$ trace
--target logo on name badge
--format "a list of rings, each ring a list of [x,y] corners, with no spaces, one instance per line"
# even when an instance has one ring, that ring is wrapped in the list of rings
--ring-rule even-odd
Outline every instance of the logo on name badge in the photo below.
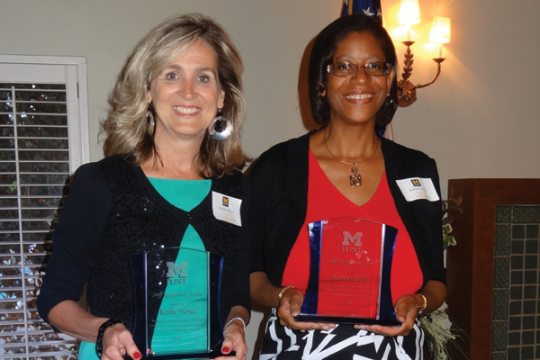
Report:
[[[412,177],[404,179],[395,180],[403,195],[405,200],[409,202],[419,200],[437,201],[440,199],[434,184],[431,178]]]
[[[212,191],[212,208],[213,214],[216,219],[230,223],[238,226],[242,226],[241,217],[241,208],[242,200],[235,197]]]

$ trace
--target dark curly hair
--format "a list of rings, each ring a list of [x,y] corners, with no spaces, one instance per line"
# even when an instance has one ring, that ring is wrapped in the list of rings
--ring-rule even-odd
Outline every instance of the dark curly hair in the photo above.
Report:
[[[373,35],[377,41],[385,57],[385,61],[392,64],[396,74],[397,70],[397,58],[395,48],[391,39],[386,30],[371,17],[361,13],[339,18],[322,30],[315,40],[310,59],[308,74],[309,97],[313,118],[317,123],[322,125],[327,123],[330,119],[330,108],[327,97],[320,96],[324,89],[320,84],[326,84],[328,74],[326,70],[328,65],[333,63],[334,54],[338,43],[352,32],[367,32]],[[375,128],[378,132],[383,129],[390,123],[397,108],[397,81],[395,76],[391,84],[390,95],[376,114],[376,123]]]

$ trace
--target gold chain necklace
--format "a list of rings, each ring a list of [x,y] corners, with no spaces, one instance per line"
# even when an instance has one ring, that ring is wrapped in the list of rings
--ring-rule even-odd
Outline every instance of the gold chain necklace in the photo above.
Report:
[[[327,128],[326,127],[323,137],[324,143],[328,151],[334,158],[347,165],[352,166],[351,171],[351,175],[349,176],[350,182],[351,187],[362,186],[362,179],[361,174],[358,173],[357,165],[364,163],[371,159],[377,153],[378,147],[378,138],[377,141],[377,145],[375,150],[372,155],[368,158],[360,162],[356,162],[352,163],[345,161],[339,158],[332,153],[329,148],[326,141],[326,133]]]

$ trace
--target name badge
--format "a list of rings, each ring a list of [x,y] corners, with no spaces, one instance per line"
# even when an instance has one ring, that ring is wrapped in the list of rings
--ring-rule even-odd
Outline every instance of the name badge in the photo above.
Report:
[[[424,199],[432,202],[440,200],[433,183],[430,178],[406,178],[408,179],[396,180],[396,182],[398,185],[406,200],[410,202],[417,200]]]
[[[242,200],[226,195],[212,191],[212,204],[213,214],[216,219],[224,221],[238,226],[242,226],[241,221],[241,216],[240,211]]]

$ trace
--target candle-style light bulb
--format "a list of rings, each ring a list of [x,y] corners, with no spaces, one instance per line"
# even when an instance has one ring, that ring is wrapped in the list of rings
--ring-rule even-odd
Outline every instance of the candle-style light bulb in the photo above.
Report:
[[[431,41],[439,44],[439,58],[442,58],[442,44],[450,42],[451,36],[451,22],[450,18],[446,17],[434,17],[433,23],[429,38]]]
[[[418,0],[402,0],[401,2],[399,14],[398,21],[400,25],[404,25],[409,27],[415,24],[420,23],[420,12],[419,7]]]

